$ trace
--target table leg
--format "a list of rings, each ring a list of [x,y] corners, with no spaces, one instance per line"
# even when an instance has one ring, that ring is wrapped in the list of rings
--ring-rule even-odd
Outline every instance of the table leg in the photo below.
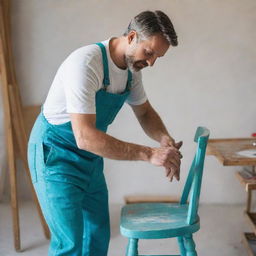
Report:
[[[246,212],[250,212],[251,210],[251,203],[252,195],[252,191],[249,189],[247,193],[247,199],[246,208]]]

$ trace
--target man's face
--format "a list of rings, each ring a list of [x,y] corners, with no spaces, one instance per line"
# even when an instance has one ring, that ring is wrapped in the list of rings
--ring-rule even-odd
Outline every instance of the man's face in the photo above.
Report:
[[[164,56],[169,47],[169,44],[167,40],[160,34],[156,34],[145,40],[142,40],[137,43],[136,33],[135,31],[131,38],[128,37],[128,41],[130,38],[130,40],[128,48],[125,55],[125,60],[128,67],[132,72],[137,72],[143,68],[149,66],[153,66],[157,58],[160,57]]]

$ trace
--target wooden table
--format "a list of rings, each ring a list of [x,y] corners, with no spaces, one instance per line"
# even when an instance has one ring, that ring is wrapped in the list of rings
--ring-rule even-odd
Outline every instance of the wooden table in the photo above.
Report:
[[[248,222],[251,226],[253,230],[253,233],[243,233],[243,241],[248,253],[248,255],[252,256],[256,255],[255,247],[256,243],[256,213],[251,211],[252,190],[256,190],[256,169],[255,171],[256,163],[256,157],[244,157],[236,153],[243,150],[256,150],[256,138],[226,138],[224,139],[210,139],[208,143],[207,152],[208,155],[214,155],[220,161],[222,165],[227,166],[246,166],[251,167],[251,170],[237,172],[236,175],[242,185],[244,186],[247,193],[247,203],[245,213],[245,217]]]
[[[256,157],[254,158],[244,157],[237,154],[237,152],[244,150],[256,149],[256,144],[254,145],[252,144],[256,143],[256,137],[255,139],[251,138],[230,138],[226,139],[210,139],[208,143],[207,152],[208,155],[212,155],[216,156],[219,161],[225,166],[251,166],[255,167],[256,165]]]

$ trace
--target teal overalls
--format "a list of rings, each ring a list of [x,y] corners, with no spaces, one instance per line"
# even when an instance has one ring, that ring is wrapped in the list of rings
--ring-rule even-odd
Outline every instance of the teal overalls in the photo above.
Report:
[[[49,250],[49,256],[106,256],[110,237],[110,232],[108,202],[108,193],[103,170],[103,158],[90,152],[78,148],[75,139],[70,122],[58,125],[50,124],[46,119],[41,111],[33,127],[30,137],[28,147],[28,158],[32,181],[36,191],[42,210],[51,232],[51,240]],[[96,94],[96,128],[106,133],[108,125],[112,122],[127,98],[131,86],[132,74],[128,69],[128,78],[125,91],[121,94],[115,94],[107,92],[106,89],[110,83],[106,50],[103,44],[97,43],[100,48],[102,53],[104,74],[103,87]]]

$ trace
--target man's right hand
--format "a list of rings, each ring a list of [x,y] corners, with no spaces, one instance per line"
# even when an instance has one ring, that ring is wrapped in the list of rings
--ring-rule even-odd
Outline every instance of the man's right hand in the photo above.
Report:
[[[150,158],[149,161],[150,163],[156,166],[161,166],[165,167],[166,173],[166,177],[168,177],[171,181],[173,180],[173,176],[175,176],[177,180],[179,180],[180,166],[181,163],[180,158],[180,154],[178,149],[173,147],[168,147],[164,146],[166,147],[154,148],[152,149],[152,153]]]

